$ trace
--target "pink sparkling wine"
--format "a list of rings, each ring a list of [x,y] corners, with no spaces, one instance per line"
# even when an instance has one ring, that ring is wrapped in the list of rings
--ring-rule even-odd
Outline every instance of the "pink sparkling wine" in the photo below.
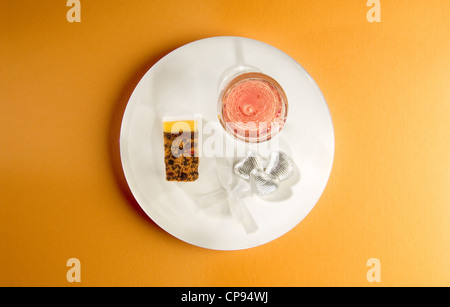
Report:
[[[268,76],[260,73],[246,73],[240,75],[232,80],[225,88],[222,93],[219,102],[219,117],[223,126],[226,130],[237,138],[249,142],[259,142],[268,140],[282,129],[286,120],[287,112],[287,98],[282,88],[275,80]]]

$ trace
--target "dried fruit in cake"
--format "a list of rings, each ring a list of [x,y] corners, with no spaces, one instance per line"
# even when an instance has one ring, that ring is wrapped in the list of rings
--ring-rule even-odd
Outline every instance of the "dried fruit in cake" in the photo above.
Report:
[[[198,149],[198,137],[197,124],[196,120],[163,120],[164,146],[164,157],[166,176],[166,181],[191,182],[197,180],[199,176],[198,168],[199,164]]]

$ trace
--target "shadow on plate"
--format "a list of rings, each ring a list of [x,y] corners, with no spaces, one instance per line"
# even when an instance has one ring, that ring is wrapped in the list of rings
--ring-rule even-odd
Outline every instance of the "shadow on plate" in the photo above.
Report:
[[[139,215],[147,220],[150,220],[152,224],[156,226],[160,229],[158,225],[147,216],[134,197],[128,185],[122,167],[120,152],[120,132],[123,116],[128,102],[136,86],[149,69],[167,54],[176,49],[177,48],[171,48],[152,57],[137,70],[131,77],[119,94],[111,114],[110,129],[108,136],[108,149],[112,171],[116,182],[119,189],[124,198]]]

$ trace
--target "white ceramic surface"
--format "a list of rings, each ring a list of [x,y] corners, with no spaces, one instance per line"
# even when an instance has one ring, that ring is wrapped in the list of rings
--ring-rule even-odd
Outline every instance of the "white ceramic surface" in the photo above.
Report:
[[[334,154],[334,136],[332,120],[325,99],[315,82],[301,66],[285,53],[267,44],[251,39],[236,37],[214,37],[193,42],[174,50],[154,65],[139,82],[130,98],[124,114],[120,137],[120,153],[125,177],[134,196],[147,215],[164,230],[183,241],[200,247],[221,250],[236,250],[254,247],[271,241],[283,235],[300,223],[316,204],[324,190],[331,171]],[[286,125],[278,135],[266,144],[250,145],[237,141],[223,131],[217,119],[217,101],[223,80],[240,65],[254,67],[278,81],[285,91],[288,99],[289,107]],[[274,146],[290,155],[296,166],[295,175],[281,184],[277,191],[266,197],[250,196],[243,200],[258,227],[256,231],[248,233],[241,224],[234,220],[226,202],[211,198],[211,204],[204,206],[193,200],[195,196],[221,189],[216,170],[217,159],[210,154],[212,147],[208,133],[222,134],[226,146],[233,145],[238,153],[224,160],[231,165],[244,156],[246,149],[256,146],[263,156],[267,156]],[[202,127],[215,127],[202,135],[203,152],[210,150],[200,158],[199,179],[192,183],[166,182],[165,177],[162,117],[186,115],[191,116],[195,114],[202,115]]]

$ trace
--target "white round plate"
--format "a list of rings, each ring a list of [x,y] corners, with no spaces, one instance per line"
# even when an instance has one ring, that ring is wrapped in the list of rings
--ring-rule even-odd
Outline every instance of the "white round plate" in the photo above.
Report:
[[[120,136],[120,152],[124,174],[134,197],[149,217],[165,231],[186,242],[204,248],[219,250],[237,250],[255,247],[276,239],[295,227],[313,208],[325,189],[331,171],[334,154],[334,134],[332,121],[327,104],[318,86],[303,68],[285,53],[267,44],[251,39],[236,37],[214,37],[193,42],[178,48],[161,59],[141,79],[130,98],[123,117]],[[195,201],[196,196],[222,189],[217,174],[217,161],[210,151],[218,152],[220,145],[212,137],[222,134],[225,148],[229,151],[230,145],[234,145],[236,154],[226,159],[231,165],[243,155],[242,148],[248,145],[234,139],[223,131],[217,118],[217,102],[221,84],[232,68],[244,63],[247,67],[254,67],[278,81],[287,95],[289,106],[286,124],[282,131],[271,141],[259,144],[258,150],[265,156],[276,147],[290,155],[296,166],[295,175],[282,183],[277,191],[263,199],[255,195],[242,199],[259,227],[256,231],[249,233],[232,216],[225,199],[219,200],[211,198],[211,204],[206,206]],[[199,176],[198,181],[187,183],[165,181],[165,175],[162,118],[168,116],[189,116],[201,115],[203,156],[200,157]]]

